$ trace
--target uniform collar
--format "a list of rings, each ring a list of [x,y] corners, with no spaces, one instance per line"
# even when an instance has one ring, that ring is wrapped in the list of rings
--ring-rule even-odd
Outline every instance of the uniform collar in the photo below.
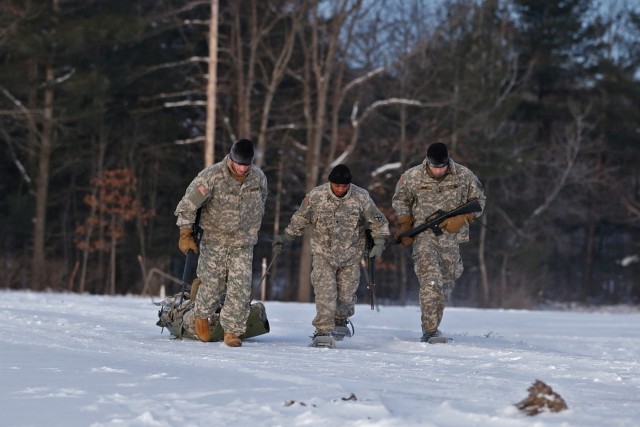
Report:
[[[449,175],[453,176],[457,175],[457,166],[453,160],[449,159],[449,166],[446,172],[442,177],[438,178],[432,176],[429,172],[429,167],[426,157],[422,164],[423,169],[423,173],[430,178],[435,180],[440,181],[444,179]]]
[[[232,167],[231,161],[229,155],[227,155],[224,160],[227,172],[231,178],[241,183],[243,183],[247,180],[250,175],[252,171],[252,168],[248,169],[247,173],[244,175],[240,175],[235,172]]]

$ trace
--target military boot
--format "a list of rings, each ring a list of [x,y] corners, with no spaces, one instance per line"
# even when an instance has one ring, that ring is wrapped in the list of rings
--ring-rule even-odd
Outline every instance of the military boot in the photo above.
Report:
[[[442,332],[439,329],[434,332],[425,332],[421,338],[421,342],[424,342],[432,344],[439,343],[446,343],[450,340],[444,336]]]
[[[335,319],[335,326],[340,327],[346,327],[348,322],[349,322],[348,319],[336,318]]]
[[[227,346],[232,347],[239,347],[242,345],[241,340],[238,336],[233,333],[229,333],[225,332],[224,335],[224,341]]]
[[[197,318],[196,316],[195,323],[196,335],[200,341],[205,342],[210,341],[211,335],[209,320],[206,318]]]

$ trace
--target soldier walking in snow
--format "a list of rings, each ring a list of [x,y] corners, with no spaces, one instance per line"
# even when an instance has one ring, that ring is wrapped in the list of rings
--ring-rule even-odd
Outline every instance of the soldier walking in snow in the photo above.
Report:
[[[450,211],[476,198],[484,210],[485,200],[482,185],[476,176],[467,168],[450,159],[446,145],[437,141],[429,146],[425,160],[419,165],[405,171],[398,181],[392,201],[392,205],[397,216],[400,227],[400,233],[411,229],[415,221],[422,223],[439,210]],[[444,232],[438,237],[430,229],[413,237],[404,237],[401,242],[405,247],[413,244],[414,269],[420,285],[419,297],[421,310],[421,322],[423,335],[420,341],[429,342],[429,338],[442,336],[438,328],[442,319],[445,305],[454,287],[455,281],[464,272],[458,244],[469,241],[469,223],[483,212],[454,216],[443,221],[439,226]]]
[[[316,336],[332,336],[335,327],[346,327],[349,318],[354,314],[357,290],[360,277],[360,261],[363,256],[365,241],[365,230],[370,229],[375,245],[368,256],[379,257],[384,249],[385,239],[389,234],[388,221],[376,206],[367,191],[351,183],[353,177],[348,167],[341,164],[333,168],[329,175],[329,182],[315,188],[307,194],[300,207],[293,215],[289,224],[281,235],[275,236],[273,245],[280,248],[302,234],[307,225],[312,227],[311,247],[312,253],[312,266],[311,281],[314,291],[317,314],[312,322]]]
[[[180,233],[179,248],[185,255],[190,250],[199,251],[192,235],[192,229],[198,209],[202,207],[200,225],[203,230],[196,276],[203,281],[197,291],[194,308],[196,334],[201,341],[208,342],[211,337],[209,320],[220,306],[224,295],[224,304],[220,313],[220,324],[224,331],[224,342],[231,347],[241,346],[240,336],[245,332],[250,305],[253,250],[258,238],[258,233],[264,212],[267,193],[267,180],[262,171],[252,164],[254,153],[253,143],[247,139],[240,139],[234,143],[229,154],[220,162],[208,167],[201,171],[188,187],[175,212]]]

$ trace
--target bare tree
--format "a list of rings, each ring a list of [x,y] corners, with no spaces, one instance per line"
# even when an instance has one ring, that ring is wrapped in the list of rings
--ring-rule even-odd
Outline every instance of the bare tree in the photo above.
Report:
[[[327,11],[321,11],[319,1],[311,0],[304,3],[309,5],[309,22],[299,28],[299,37],[304,59],[302,71],[293,70],[293,74],[300,82],[302,86],[303,111],[306,131],[305,160],[306,179],[304,192],[308,192],[317,185],[322,162],[321,153],[327,126],[327,115],[331,90],[337,86],[341,86],[342,77],[346,64],[339,60],[340,49],[348,50],[355,19],[361,11],[362,1],[339,0],[330,4],[331,8]],[[311,271],[311,255],[309,234],[305,232],[300,261],[298,301],[311,301],[310,275]],[[330,16],[324,16],[325,12]]]
[[[359,75],[352,76],[346,81],[346,71],[352,73],[349,59],[357,39],[362,41],[376,33],[375,27],[362,32],[362,21],[370,11],[361,1],[344,1],[330,3],[330,8],[320,8],[320,2],[309,1],[309,20],[299,27],[300,42],[304,59],[302,70],[292,70],[292,74],[302,85],[302,101],[306,135],[303,152],[305,159],[305,192],[309,192],[327,172],[329,168],[346,161],[358,145],[360,128],[372,113],[380,108],[397,105],[407,105],[431,108],[437,104],[426,104],[417,100],[392,97],[386,99],[362,101],[364,110],[360,112],[358,97],[355,91],[388,70],[389,64],[375,67],[366,66]],[[298,283],[298,301],[309,301],[311,296],[310,277],[311,260],[309,234],[305,234],[302,247]],[[351,94],[355,97],[351,118],[348,144],[339,146],[342,139],[340,119],[345,102]],[[382,45],[376,45],[376,49],[383,50]]]
[[[228,48],[223,49],[233,73],[229,77],[229,85],[235,88],[235,113],[238,119],[229,131],[230,135],[248,138],[257,135],[256,165],[262,167],[268,139],[269,121],[279,85],[286,74],[304,9],[293,2],[285,2],[269,4],[255,0],[244,2],[232,2],[229,9],[234,23],[230,29],[230,44]],[[256,98],[260,100],[260,105],[257,109]],[[230,117],[225,117],[225,123],[230,122]]]
[[[587,121],[589,107],[581,109],[575,103],[571,109],[573,116],[573,123],[568,124],[557,130],[552,136],[554,140],[553,149],[542,153],[539,162],[543,163],[551,175],[543,181],[545,189],[543,198],[521,221],[513,219],[505,210],[498,206],[496,210],[510,231],[510,235],[504,245],[500,270],[500,293],[501,297],[508,295],[508,286],[513,286],[509,278],[509,264],[511,259],[518,254],[523,244],[530,243],[535,240],[536,236],[540,236],[540,230],[545,228],[541,223],[543,215],[557,205],[562,191],[572,184],[580,183],[584,184],[596,177],[589,177],[589,168],[579,162],[579,154],[584,151],[586,146],[589,142],[588,132],[591,128]],[[536,174],[532,170],[531,175]]]

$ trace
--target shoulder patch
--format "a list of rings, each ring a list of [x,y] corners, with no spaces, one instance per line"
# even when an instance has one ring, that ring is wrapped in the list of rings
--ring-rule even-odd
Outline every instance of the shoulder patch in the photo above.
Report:
[[[206,197],[208,194],[208,189],[202,184],[198,186],[198,190],[200,194],[204,197]]]

